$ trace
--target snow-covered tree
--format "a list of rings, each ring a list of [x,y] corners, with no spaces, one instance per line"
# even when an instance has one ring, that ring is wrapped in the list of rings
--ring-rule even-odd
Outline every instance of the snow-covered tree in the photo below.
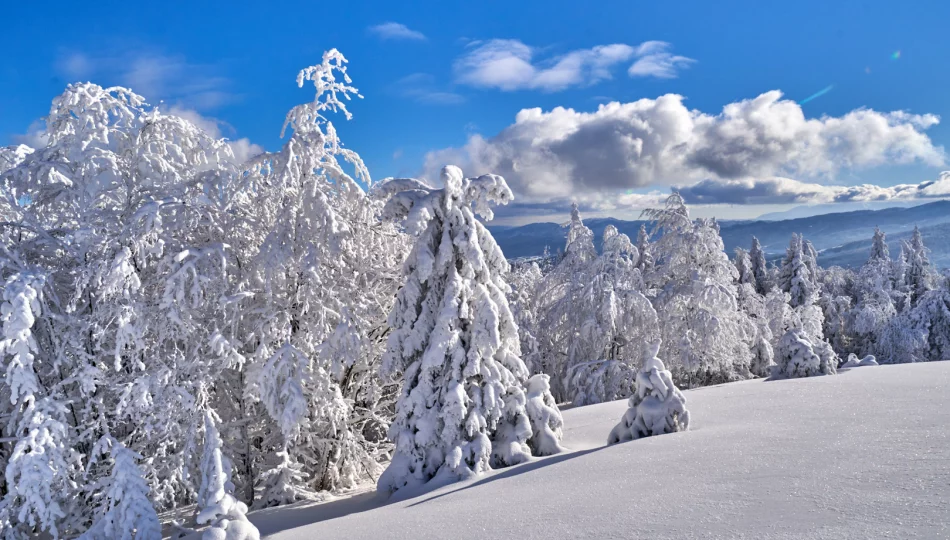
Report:
[[[491,467],[515,464],[531,456],[527,444],[532,434],[522,385],[529,375],[520,357],[518,331],[505,296],[510,290],[504,279],[509,265],[488,230],[475,217],[476,212],[486,219],[492,219],[491,203],[507,204],[513,196],[504,179],[494,174],[464,179],[461,169],[450,165],[442,169],[443,189],[432,189],[417,181],[393,180],[384,187],[394,194],[387,205],[387,214],[394,219],[405,218],[407,229],[417,238],[404,267],[405,278],[388,321],[392,329],[381,369],[387,374],[402,374],[403,388],[389,433],[396,446],[391,463],[378,481],[378,490],[388,492],[423,484],[434,478],[457,479],[483,473]]]
[[[738,274],[738,284],[750,284],[754,287],[756,283],[756,279],[754,273],[749,253],[741,248],[736,248],[734,252],[735,254],[733,261],[736,267]]]
[[[768,268],[767,268],[765,256],[758,239],[753,236],[751,248],[749,252],[750,262],[755,280],[755,284],[756,290],[759,294],[763,295],[767,294],[771,287]]]
[[[657,239],[653,246],[657,262],[656,270],[649,276],[650,288],[657,291],[653,302],[658,316],[662,347],[661,355],[667,359],[676,378],[689,386],[708,384],[750,377],[751,347],[755,333],[755,326],[738,305],[737,270],[725,254],[717,223],[709,220],[690,220],[688,209],[680,194],[675,191],[667,200],[664,208],[645,211],[645,215],[655,222],[654,235]]]
[[[686,399],[682,392],[674,385],[671,373],[665,369],[663,362],[656,356],[661,346],[658,341],[645,346],[642,365],[637,373],[636,392],[629,400],[629,407],[617,425],[613,428],[608,437],[608,445],[651,436],[683,431],[689,428],[690,415],[686,407]]]
[[[813,270],[815,265],[811,260],[810,254],[805,245],[803,237],[797,234],[793,234],[780,268],[778,279],[779,288],[790,295],[790,306],[796,308],[812,304],[817,300],[818,288],[818,279]]]
[[[652,251],[650,237],[645,224],[641,224],[638,233],[636,247],[639,255],[636,266],[640,271],[642,275],[646,275],[652,272],[656,262],[653,256]]]
[[[560,444],[562,433],[563,419],[550,391],[549,374],[535,374],[528,379],[525,384],[526,398],[527,398],[526,409],[532,429],[531,437],[527,441],[533,455],[538,456],[549,456],[560,452],[564,450]]]
[[[855,340],[853,348],[857,353],[866,354],[877,352],[877,340],[883,329],[900,310],[895,298],[900,294],[894,287],[894,280],[891,273],[892,265],[888,250],[885,234],[879,229],[875,229],[868,260],[856,275],[852,289],[856,299],[856,303],[850,314],[851,316],[850,324]]]
[[[512,291],[509,297],[509,304],[518,326],[522,356],[529,373],[541,373],[544,367],[541,358],[538,340],[536,336],[539,300],[537,292],[543,277],[540,266],[535,262],[524,264],[513,265],[507,279]]]
[[[209,525],[202,535],[202,540],[256,540],[260,538],[259,530],[246,519],[247,506],[234,497],[234,486],[231,481],[232,463],[222,451],[222,442],[216,426],[215,413],[208,409],[204,416],[204,451],[200,467],[201,483],[198,495],[196,522],[200,525]]]
[[[149,540],[162,538],[161,526],[157,515],[148,497],[149,488],[137,463],[143,457],[130,450],[109,435],[100,440],[99,451],[109,450],[112,460],[112,471],[108,483],[104,513],[81,538],[92,540],[96,539]]]
[[[927,292],[936,288],[936,275],[930,262],[928,254],[929,250],[925,246],[919,228],[915,226],[911,240],[906,245],[906,269],[904,275],[904,282],[910,294],[910,305],[914,307]]]
[[[824,375],[831,375],[836,373],[836,362],[831,362],[827,357],[823,357],[815,351],[813,343],[805,331],[794,327],[782,336],[775,356],[776,364],[773,368],[773,377],[780,378],[794,378]]]

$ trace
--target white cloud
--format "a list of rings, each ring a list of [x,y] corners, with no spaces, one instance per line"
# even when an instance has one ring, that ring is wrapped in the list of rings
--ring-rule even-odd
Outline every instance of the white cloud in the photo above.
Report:
[[[439,89],[433,76],[425,73],[414,73],[403,78],[395,83],[395,90],[403,96],[423,104],[442,105],[455,105],[465,102],[465,97],[460,94],[447,90]]]
[[[892,186],[881,186],[870,184],[847,186],[808,183],[788,178],[776,177],[759,179],[715,180],[708,179],[690,186],[679,188],[680,192],[688,203],[700,204],[815,204],[861,202],[879,202],[950,197],[950,171],[939,174],[938,180],[922,182],[918,184],[900,184]]]
[[[638,49],[638,59],[628,70],[628,74],[633,77],[653,77],[667,79],[677,77],[679,69],[687,67],[697,61],[684,56],[674,55],[669,52],[670,44],[665,42],[657,41],[651,41],[643,43]]]
[[[233,133],[234,129],[230,124],[216,118],[204,116],[196,111],[178,106],[173,106],[163,113],[178,116],[191,122],[214,138],[223,138],[222,127]],[[236,163],[242,163],[253,157],[263,153],[264,149],[260,146],[251,142],[247,137],[234,140],[229,139],[228,143],[235,157]]]
[[[588,49],[573,50],[561,56],[536,60],[538,50],[517,40],[509,39],[495,39],[486,42],[474,41],[469,43],[467,52],[456,60],[454,66],[457,82],[475,87],[494,88],[506,91],[533,89],[548,91],[559,91],[570,87],[590,85],[612,78],[612,68],[637,57],[637,61],[628,69],[630,76],[653,76],[665,78],[674,77],[678,68],[689,64],[695,60],[669,53],[670,44],[658,41],[647,41],[635,47],[623,43],[596,46]]]
[[[411,29],[403,24],[394,22],[387,22],[385,23],[369,27],[368,30],[383,40],[404,40],[423,41],[427,39],[423,33]]]
[[[631,58],[635,52],[634,48],[624,44],[613,44],[572,51],[562,56],[537,64],[533,64],[534,49],[517,40],[496,39],[485,42],[472,42],[467,53],[456,60],[454,66],[457,82],[477,87],[496,88],[503,90],[536,89],[551,91],[563,90],[568,87],[594,83],[611,78],[610,68]]]
[[[46,147],[48,140],[48,135],[46,132],[46,124],[44,119],[37,119],[32,122],[28,128],[26,133],[13,135],[12,139],[15,144],[22,144],[34,149],[42,148]]]
[[[939,122],[938,116],[858,109],[838,117],[806,118],[797,102],[781,99],[781,92],[771,91],[752,99],[729,104],[717,116],[686,108],[681,96],[672,94],[632,102],[603,104],[594,112],[580,112],[559,107],[545,113],[539,108],[520,110],[513,123],[492,138],[472,134],[464,147],[440,150],[427,154],[424,173],[430,180],[444,163],[460,163],[469,174],[492,172],[505,176],[522,203],[543,203],[576,199],[594,204],[613,205],[624,204],[617,192],[681,185],[688,186],[705,179],[726,180],[788,176],[830,180],[839,172],[892,164],[922,163],[936,167],[945,164],[945,150],[933,143],[924,131]]]

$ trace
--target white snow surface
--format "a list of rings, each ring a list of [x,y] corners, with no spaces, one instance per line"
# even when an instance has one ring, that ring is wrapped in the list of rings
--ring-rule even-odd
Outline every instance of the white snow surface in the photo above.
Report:
[[[755,380],[685,391],[692,415],[690,431],[641,439],[606,447],[607,434],[627,407],[626,399],[564,411],[564,444],[569,451],[405,498],[386,500],[371,492],[319,504],[309,503],[254,512],[248,516],[265,537],[283,539],[439,539],[446,538],[593,539],[626,538],[676,539],[707,538],[789,539],[796,538],[950,538],[950,362],[882,366],[873,370],[848,370],[838,375],[776,381]]]

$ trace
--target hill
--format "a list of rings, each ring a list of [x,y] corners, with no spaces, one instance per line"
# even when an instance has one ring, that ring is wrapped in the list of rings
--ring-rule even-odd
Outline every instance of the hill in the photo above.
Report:
[[[950,243],[943,240],[950,228],[950,201],[937,201],[932,203],[905,208],[897,207],[878,210],[864,210],[834,213],[775,221],[720,221],[721,233],[726,250],[731,255],[736,246],[748,249],[753,235],[758,237],[766,253],[773,259],[782,256],[792,233],[802,233],[824,254],[818,259],[821,265],[858,266],[866,260],[871,237],[876,226],[887,232],[894,255],[899,252],[899,239],[907,237],[915,225],[920,226],[926,242],[932,250],[932,259],[939,266],[950,266]],[[488,227],[508,258],[517,258],[541,255],[546,245],[553,251],[563,248],[567,230],[556,223],[535,223],[517,227]],[[634,240],[642,221],[627,221],[608,218],[584,220],[595,233],[595,242],[599,245],[604,228],[611,223]]]
[[[950,504],[950,393],[950,362],[855,368],[835,376],[779,381],[756,380],[686,391],[693,426],[690,431],[605,447],[604,440],[627,406],[620,401],[565,411],[565,444],[571,452],[534,461],[397,502],[381,500],[373,492],[325,503],[259,511],[249,515],[262,532],[274,539],[439,539],[449,537],[543,539],[651,538],[656,539],[709,538],[946,538],[950,532],[945,510]]]

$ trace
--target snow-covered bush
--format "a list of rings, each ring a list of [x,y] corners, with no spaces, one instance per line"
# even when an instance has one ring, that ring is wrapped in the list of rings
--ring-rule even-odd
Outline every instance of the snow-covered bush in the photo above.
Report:
[[[608,445],[651,436],[688,430],[690,418],[684,394],[674,385],[671,374],[657,356],[660,346],[659,341],[646,346],[642,365],[637,373],[636,392],[629,400],[629,407],[618,424],[613,429],[608,437]]]
[[[549,376],[545,374],[536,374],[529,378],[525,384],[527,402],[526,409],[529,418],[532,431],[531,437],[527,441],[533,456],[546,456],[555,454],[564,450],[560,443],[562,436],[563,419],[550,390]]]
[[[776,364],[772,369],[773,378],[794,378],[836,374],[836,362],[832,363],[827,357],[823,357],[815,351],[815,347],[803,330],[795,328],[785,333],[779,342],[775,358]]]
[[[847,368],[871,366],[875,366],[879,365],[874,355],[869,355],[862,359],[859,359],[856,354],[851,353],[845,363],[840,366],[842,368]]]
[[[600,359],[575,365],[569,374],[572,393],[570,399],[573,406],[581,406],[611,401],[628,397],[635,392],[636,369],[624,361]]]

